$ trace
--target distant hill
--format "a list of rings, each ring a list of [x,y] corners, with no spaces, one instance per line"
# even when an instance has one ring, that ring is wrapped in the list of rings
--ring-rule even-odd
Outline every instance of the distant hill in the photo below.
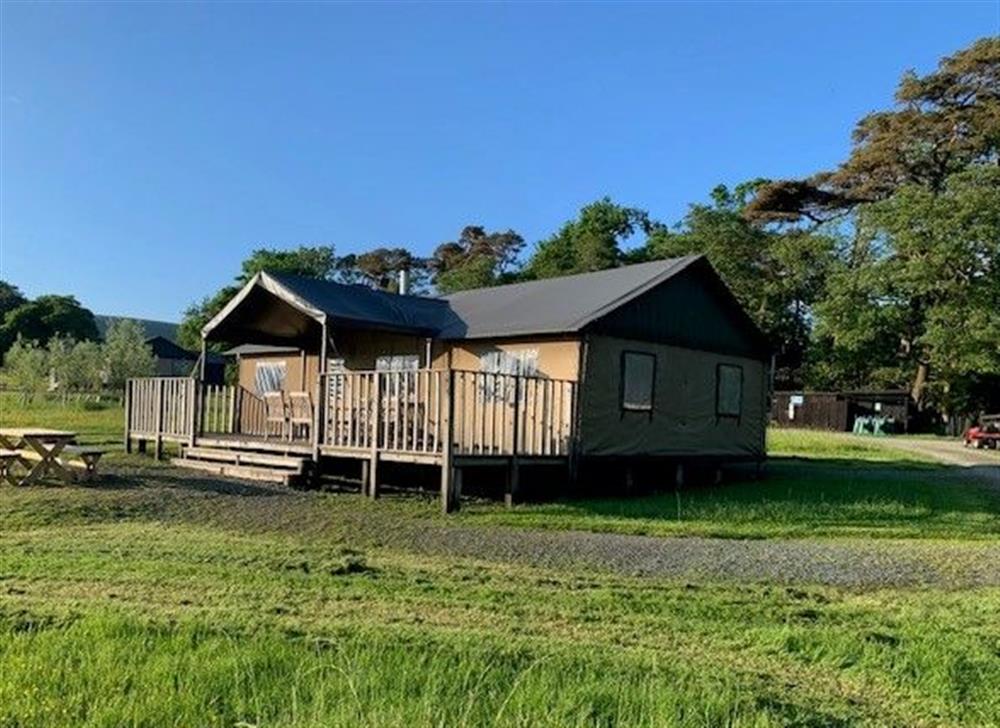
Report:
[[[114,321],[124,319],[134,320],[144,327],[147,339],[159,336],[176,343],[178,324],[167,322],[139,319],[131,317],[104,315],[95,315],[95,319],[98,332],[103,339],[109,326]]]

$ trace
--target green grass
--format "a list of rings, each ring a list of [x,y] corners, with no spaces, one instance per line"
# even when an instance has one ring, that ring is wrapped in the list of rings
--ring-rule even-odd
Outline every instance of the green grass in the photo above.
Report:
[[[117,403],[101,403],[77,401],[65,405],[47,398],[25,404],[20,396],[8,393],[0,393],[0,427],[40,427],[73,431],[80,433],[80,440],[88,444],[121,445],[123,440],[124,416],[122,406]]]
[[[255,725],[268,726],[373,725],[818,725],[957,723],[986,726],[1000,721],[1000,696],[992,689],[1000,679],[1000,590],[882,590],[866,592],[814,587],[696,584],[528,568],[375,549],[360,553],[336,539],[300,538],[292,527],[266,532],[239,532],[199,524],[138,521],[120,517],[106,522],[6,529],[0,537],[0,584],[0,725]]]
[[[808,430],[770,428],[767,434],[767,448],[770,456],[816,459],[827,458],[868,462],[919,463],[932,463],[936,461],[931,456],[923,456],[910,452],[903,452],[892,447],[886,438]]]
[[[792,432],[773,434],[771,447],[781,453],[768,480],[683,491],[678,519],[676,494],[520,506],[509,512],[494,504],[469,503],[457,517],[441,518],[429,498],[387,498],[377,503],[345,493],[284,496],[222,493],[142,458],[115,455],[103,488],[0,488],[0,727],[57,726],[707,726],[1000,725],[1000,588],[892,588],[872,590],[636,578],[576,569],[547,569],[412,552],[389,537],[399,528],[537,526],[687,535],[948,538],[946,567],[962,570],[961,555],[998,535],[996,494],[871,441]],[[118,441],[120,410],[15,412],[3,407],[0,423],[74,428],[94,440]],[[885,540],[886,549],[916,549],[914,542]],[[918,552],[934,555],[934,543]]]
[[[957,476],[953,467],[934,464],[929,457],[896,449],[880,438],[798,430],[771,430],[768,435],[769,462],[766,479],[755,481],[749,471],[737,470],[720,486],[695,485],[677,492],[668,486],[647,495],[574,499],[538,504],[522,504],[509,511],[491,503],[471,503],[459,515],[465,522],[537,528],[585,530],[661,536],[709,536],[733,538],[806,537],[990,539],[1000,538],[1000,490]]]

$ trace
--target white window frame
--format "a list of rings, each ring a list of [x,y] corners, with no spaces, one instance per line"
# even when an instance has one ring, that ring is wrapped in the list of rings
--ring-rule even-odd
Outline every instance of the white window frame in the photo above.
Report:
[[[283,391],[287,380],[287,361],[270,361],[265,360],[255,362],[255,378],[254,385],[257,393],[260,397],[269,392]],[[269,370],[274,374],[261,374]]]

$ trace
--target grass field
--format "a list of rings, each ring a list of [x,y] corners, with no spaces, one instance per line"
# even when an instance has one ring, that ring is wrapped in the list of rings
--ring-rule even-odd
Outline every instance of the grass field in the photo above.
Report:
[[[852,588],[643,578],[589,569],[549,569],[509,562],[415,553],[378,534],[404,524],[483,529],[535,526],[660,533],[819,537],[831,542],[875,535],[919,537],[921,541],[882,539],[886,549],[903,550],[932,537],[969,550],[997,538],[995,493],[944,478],[945,471],[869,441],[803,433],[777,433],[770,447],[791,457],[775,463],[768,481],[684,491],[678,520],[674,492],[640,498],[520,506],[511,512],[487,503],[468,504],[456,518],[442,518],[428,499],[398,496],[373,504],[351,494],[272,495],[204,486],[136,457],[113,455],[107,487],[0,489],[0,726],[675,726],[1000,725],[1000,588]],[[118,442],[119,412],[12,411],[4,406],[0,423],[71,427],[94,441]]]

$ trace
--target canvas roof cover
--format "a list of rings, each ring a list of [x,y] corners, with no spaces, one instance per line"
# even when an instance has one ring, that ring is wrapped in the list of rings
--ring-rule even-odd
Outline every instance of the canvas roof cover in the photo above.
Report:
[[[487,338],[548,333],[576,332],[591,322],[685,269],[701,256],[687,256],[621,267],[602,271],[459,292],[444,297],[460,320],[440,333],[442,338]]]
[[[394,294],[365,287],[284,274],[261,273],[254,277],[203,330],[203,335],[212,339],[275,344],[291,343],[312,335],[317,324],[405,332],[442,339],[463,340],[577,332],[694,265],[710,269],[703,256],[692,255],[589,273],[465,291],[438,298]],[[285,303],[285,312],[275,312],[274,297]],[[759,335],[752,323],[740,310],[741,320]],[[730,306],[736,305],[730,293],[720,284]]]

